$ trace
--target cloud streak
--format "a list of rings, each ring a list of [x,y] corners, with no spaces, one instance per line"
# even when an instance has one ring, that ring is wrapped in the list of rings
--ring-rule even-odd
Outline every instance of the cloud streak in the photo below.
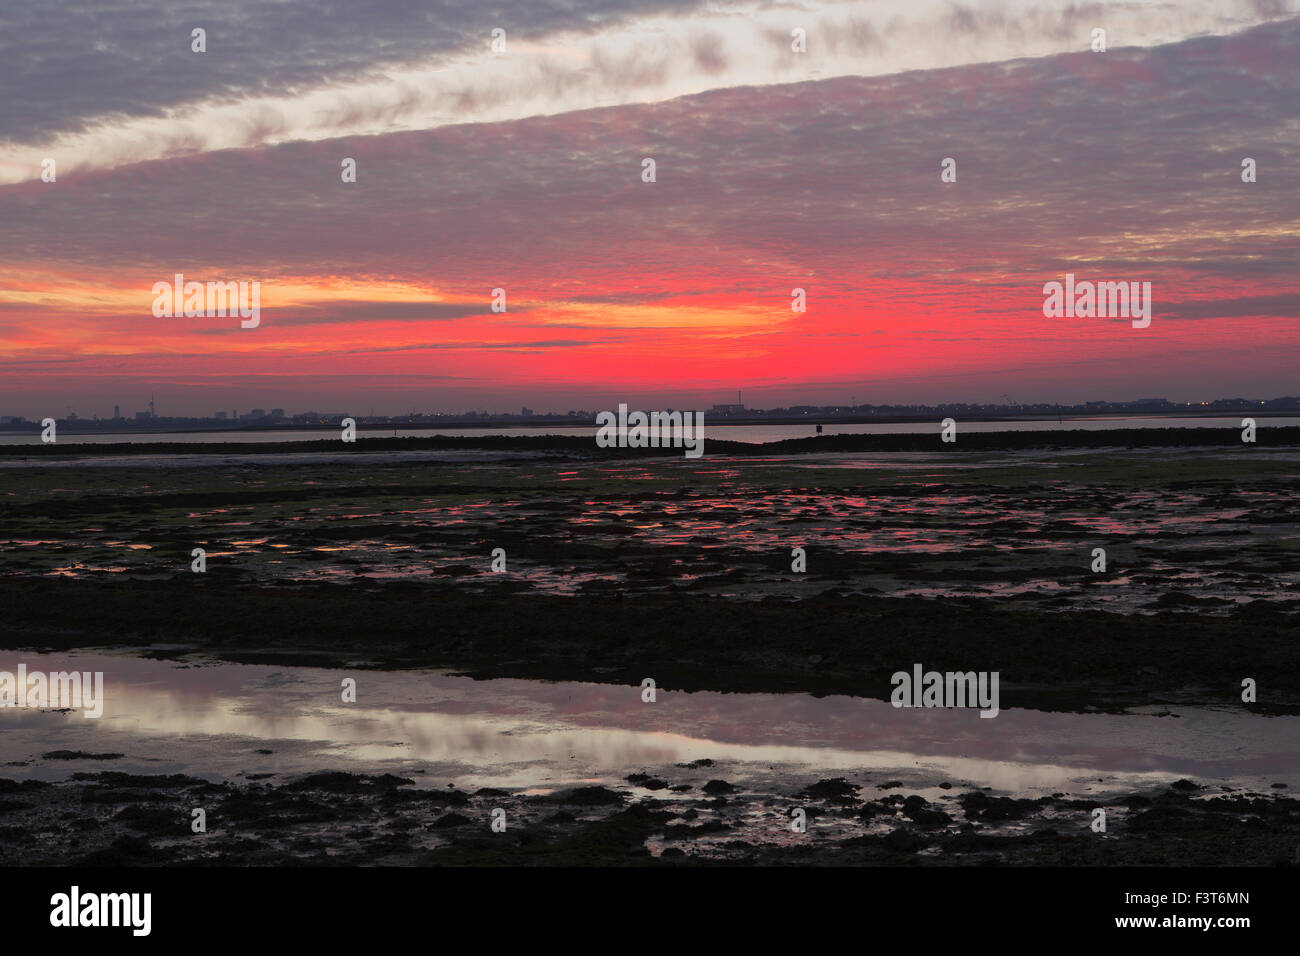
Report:
[[[428,129],[463,123],[489,123],[615,105],[652,102],[713,90],[850,76],[877,76],[1088,50],[1093,27],[1105,27],[1111,48],[1156,46],[1200,35],[1225,35],[1300,11],[1300,0],[1214,0],[1184,7],[1128,2],[1060,4],[1051,0],[1004,0],[970,8],[944,0],[851,0],[709,6],[684,0],[588,6],[577,3],[507,6],[495,22],[478,11],[445,19],[418,17],[396,1],[384,3],[364,30],[340,30],[356,12],[353,4],[336,4],[342,19],[307,12],[301,4],[238,4],[210,30],[209,53],[190,53],[187,22],[173,14],[140,20],[142,35],[119,39],[111,26],[91,60],[142,57],[151,69],[97,76],[71,64],[60,44],[45,39],[33,65],[15,55],[0,71],[0,96],[22,105],[0,129],[0,184],[39,178],[42,158],[53,157],[64,174],[211,151]],[[88,7],[59,29],[74,39],[95,36],[100,22]],[[507,29],[506,54],[486,49],[493,26]],[[791,30],[806,30],[807,52],[791,51]],[[287,37],[287,50],[267,51],[269,37]],[[143,19],[145,4],[130,7]]]

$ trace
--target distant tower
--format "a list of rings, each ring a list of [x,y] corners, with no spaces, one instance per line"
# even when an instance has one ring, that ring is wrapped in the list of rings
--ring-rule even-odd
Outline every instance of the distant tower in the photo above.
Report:
[[[155,395],[151,392],[151,399],[148,405],[150,416],[150,418],[157,418],[156,414],[155,401],[154,402]]]
[[[120,408],[118,405],[114,405],[114,410],[113,417],[115,420],[120,419]]]

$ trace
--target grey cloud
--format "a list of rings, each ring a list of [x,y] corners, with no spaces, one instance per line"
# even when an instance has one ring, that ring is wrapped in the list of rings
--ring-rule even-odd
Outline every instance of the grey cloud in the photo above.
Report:
[[[544,340],[533,342],[510,342],[506,343],[485,341],[434,343],[425,343],[401,346],[369,346],[360,349],[346,350],[344,354],[368,354],[386,352],[404,352],[434,350],[482,350],[531,353],[558,348],[581,348],[605,343],[612,340],[604,338],[595,338],[587,340]]]
[[[870,21],[851,16],[845,22],[843,30],[832,30],[817,35],[813,42],[823,43],[833,52],[845,51],[868,55],[880,52],[884,47],[889,30],[885,31],[886,37],[881,34]]]
[[[955,4],[949,16],[949,25],[952,31],[969,34],[978,32],[980,28],[980,19],[972,10]]]
[[[653,52],[637,49],[620,57],[611,56],[598,48],[592,55],[592,67],[598,77],[608,82],[615,88],[621,89],[662,84],[668,78],[669,58],[665,51]]]
[[[275,328],[335,324],[358,324],[366,322],[443,322],[470,316],[491,314],[490,296],[485,295],[483,302],[477,305],[466,303],[344,300],[334,300],[318,305],[302,305],[262,308],[261,319],[264,325]],[[238,325],[212,327],[200,331],[216,335],[233,334],[241,331]],[[512,313],[527,313],[526,309],[512,307]],[[268,289],[264,286],[261,294],[266,295]]]
[[[486,48],[493,27],[505,28],[509,38],[535,40],[559,31],[592,32],[640,15],[689,11],[703,6],[703,0],[504,0],[502,4],[482,5],[453,0],[412,3],[407,0],[281,0],[82,0],[78,2],[34,3],[15,1],[0,6],[0,141],[42,142],[57,133],[83,131],[91,120],[107,115],[159,117],[169,108],[212,97],[284,93],[329,83],[371,77],[436,56]],[[192,53],[190,36],[194,26],[207,30],[207,53]]]
[[[1166,306],[1159,312],[1162,316],[1191,319],[1246,317],[1258,316],[1300,319],[1300,291],[1296,293],[1189,301]]]
[[[723,49],[725,43],[720,36],[712,32],[706,32],[694,38],[691,45],[693,58],[698,68],[709,75],[717,75],[727,68],[729,62]]]

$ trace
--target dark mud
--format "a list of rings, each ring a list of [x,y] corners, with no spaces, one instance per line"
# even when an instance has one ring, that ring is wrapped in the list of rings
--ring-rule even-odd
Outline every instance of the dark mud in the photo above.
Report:
[[[928,669],[1001,672],[1001,705],[1051,711],[1113,710],[1157,704],[1214,704],[1276,714],[1300,714],[1300,651],[1293,618],[1245,609],[1228,618],[1201,618],[1194,612],[1171,611],[1140,617],[1093,612],[1064,615],[970,601],[841,596],[740,603],[702,595],[552,597],[503,591],[484,595],[411,583],[260,587],[235,583],[215,588],[212,579],[196,575],[139,588],[98,581],[16,579],[5,584],[6,621],[0,647],[61,650],[165,644],[154,656],[180,657],[187,648],[229,661],[288,665],[447,669],[476,677],[548,678],[637,685],[648,675],[664,690],[799,691],[889,699],[891,674],[921,661]],[[1259,702],[1244,705],[1239,697],[1244,676],[1259,682]]]
[[[1203,789],[1190,781],[1109,801],[1070,800],[1061,795],[1021,800],[954,788],[931,800],[891,785],[853,784],[841,778],[812,782],[780,793],[674,787],[671,801],[625,789],[587,786],[540,796],[485,789],[470,793],[445,785],[418,790],[410,777],[321,773],[283,782],[213,783],[191,777],[97,773],[59,784],[0,780],[0,866],[23,865],[476,865],[974,865],[1293,866],[1300,838],[1300,800],[1282,794]],[[791,810],[804,810],[807,832],[793,833]],[[1097,806],[1106,812],[1105,833],[1091,830]],[[505,810],[505,831],[491,830],[493,810]],[[206,832],[193,833],[194,809],[204,810]]]

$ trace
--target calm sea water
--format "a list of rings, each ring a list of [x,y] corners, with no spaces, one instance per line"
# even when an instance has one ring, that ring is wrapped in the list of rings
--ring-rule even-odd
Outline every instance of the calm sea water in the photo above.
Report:
[[[58,444],[167,443],[281,443],[325,440],[338,436],[335,429],[288,429],[272,431],[136,432],[121,434],[79,434],[61,429]],[[1057,420],[960,422],[962,432],[983,432],[1099,430],[1143,428],[1240,428],[1242,415],[1219,417],[1192,418],[1176,417],[1094,417]],[[358,430],[357,440],[398,437],[427,437],[438,435],[465,437],[504,436],[532,437],[550,435],[595,436],[597,428],[594,424],[575,426],[531,426],[496,428],[415,428],[399,426],[395,429]],[[713,423],[706,420],[706,439],[764,443],[816,435],[816,423],[773,425]],[[823,435],[863,434],[912,434],[939,433],[938,420],[890,423],[823,424]],[[0,434],[0,445],[40,444],[39,432]],[[1300,425],[1300,417],[1257,418],[1261,428]]]

